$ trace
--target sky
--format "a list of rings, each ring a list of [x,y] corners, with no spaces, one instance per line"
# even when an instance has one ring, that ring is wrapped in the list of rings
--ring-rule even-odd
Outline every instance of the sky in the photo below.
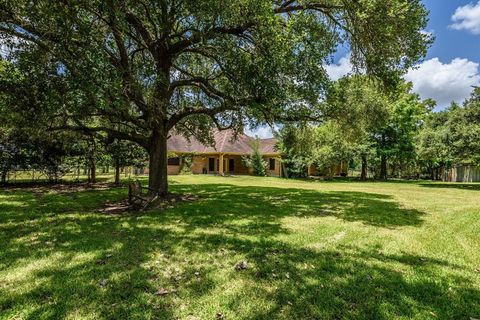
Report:
[[[422,99],[431,98],[437,101],[436,111],[446,108],[453,101],[460,103],[470,95],[473,86],[480,86],[480,0],[424,0],[422,1],[430,12],[428,25],[424,32],[432,33],[435,37],[435,41],[429,50],[427,56],[405,75],[405,80],[413,82],[413,90],[420,95]],[[331,79],[335,80],[351,72],[351,65],[349,61],[349,52],[341,47],[335,56],[334,64],[325,67]],[[272,137],[271,128],[263,127],[246,133],[263,137]]]

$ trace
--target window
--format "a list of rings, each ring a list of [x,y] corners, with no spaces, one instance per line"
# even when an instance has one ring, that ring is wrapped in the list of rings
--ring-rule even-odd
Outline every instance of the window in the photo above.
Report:
[[[269,161],[269,170],[275,170],[275,158],[270,158]]]
[[[167,164],[169,165],[178,166],[180,163],[180,158],[178,157],[171,157],[173,158],[168,158]]]

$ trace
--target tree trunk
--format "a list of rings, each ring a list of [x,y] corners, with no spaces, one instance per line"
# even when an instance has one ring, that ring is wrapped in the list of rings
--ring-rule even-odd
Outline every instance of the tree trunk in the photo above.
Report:
[[[149,187],[153,192],[163,196],[167,195],[168,191],[167,170],[167,142],[166,133],[161,131],[157,131],[152,134],[150,141],[149,156]]]
[[[380,175],[380,179],[385,180],[387,180],[387,159],[386,155],[382,154],[381,157],[381,166]]]
[[[385,154],[386,144],[386,138],[385,134],[382,134],[381,137],[381,158],[380,175],[380,179],[383,180],[387,180],[387,158]]]
[[[96,183],[96,166],[95,159],[92,157],[90,160],[90,183]]]
[[[361,175],[360,180],[362,181],[366,181],[367,179],[367,166],[368,164],[366,155],[362,155],[361,160],[362,160],[361,169]]]
[[[115,184],[118,185],[120,184],[120,168],[119,161],[117,160],[115,160]]]
[[[3,171],[1,175],[1,183],[2,185],[6,185],[7,179],[7,171]]]

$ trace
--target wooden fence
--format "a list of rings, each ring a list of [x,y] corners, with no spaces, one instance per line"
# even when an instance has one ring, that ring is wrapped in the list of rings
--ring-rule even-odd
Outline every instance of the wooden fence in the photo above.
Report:
[[[449,182],[480,182],[480,167],[467,165],[459,166],[450,169],[445,172],[443,180]]]

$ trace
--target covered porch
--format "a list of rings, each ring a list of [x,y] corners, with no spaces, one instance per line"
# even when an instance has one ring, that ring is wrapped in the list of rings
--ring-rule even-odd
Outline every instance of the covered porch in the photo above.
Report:
[[[193,160],[192,169],[192,173],[197,174],[208,174],[231,175],[243,175],[250,174],[250,169],[245,166],[242,160],[242,156],[234,154],[227,154],[219,153],[217,154],[212,154],[195,156]]]

